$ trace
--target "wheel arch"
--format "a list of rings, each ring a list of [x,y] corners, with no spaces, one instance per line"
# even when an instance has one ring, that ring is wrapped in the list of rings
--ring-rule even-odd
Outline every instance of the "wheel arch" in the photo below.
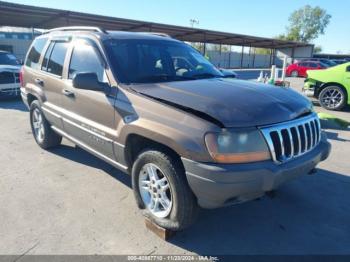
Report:
[[[175,159],[178,160],[182,167],[183,167],[183,163],[182,163],[180,154],[170,147],[164,144],[146,137],[135,133],[132,133],[127,136],[125,145],[124,152],[125,161],[128,167],[128,170],[131,171],[131,168],[138,154],[147,148],[155,148],[168,154]]]
[[[30,106],[33,101],[38,100],[40,99],[36,96],[30,93],[28,93],[27,96],[28,105]]]

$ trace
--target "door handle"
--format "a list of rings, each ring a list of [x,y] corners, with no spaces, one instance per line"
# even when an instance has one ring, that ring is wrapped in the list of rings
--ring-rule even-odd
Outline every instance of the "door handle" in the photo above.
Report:
[[[62,92],[65,96],[70,97],[74,97],[74,92],[71,91],[67,89],[64,89]]]
[[[38,78],[37,78],[33,81],[35,81],[35,83],[41,86],[44,86],[44,81],[42,79]]]

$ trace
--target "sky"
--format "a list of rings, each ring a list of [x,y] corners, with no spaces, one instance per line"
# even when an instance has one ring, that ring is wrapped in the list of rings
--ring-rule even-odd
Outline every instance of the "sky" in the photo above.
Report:
[[[307,4],[324,8],[332,16],[331,21],[326,30],[325,34],[314,40],[314,44],[322,46],[323,53],[350,53],[350,40],[349,19],[350,1],[346,0],[311,0],[307,1],[303,0],[248,0],[244,1],[240,0],[135,0],[100,0],[96,1],[80,0],[56,0],[52,1],[44,0],[32,0],[12,1],[6,0],[10,2],[82,12],[139,20],[184,26],[190,26],[190,19],[196,19],[200,23],[194,27],[243,34],[266,37],[274,37],[285,32],[285,29],[288,24],[288,17],[293,11]]]

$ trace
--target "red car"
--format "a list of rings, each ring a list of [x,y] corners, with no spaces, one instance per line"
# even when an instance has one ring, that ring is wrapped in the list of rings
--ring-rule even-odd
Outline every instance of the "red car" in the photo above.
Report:
[[[326,69],[328,66],[325,64],[321,62],[317,61],[301,61],[303,62],[299,62],[289,65],[286,70],[286,74],[287,76],[296,77],[307,77],[307,70],[315,70]]]

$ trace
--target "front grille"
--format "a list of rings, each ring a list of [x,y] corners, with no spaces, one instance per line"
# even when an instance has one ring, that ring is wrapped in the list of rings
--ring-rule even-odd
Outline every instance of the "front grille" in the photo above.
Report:
[[[314,113],[310,115],[291,121],[260,128],[266,140],[270,150],[273,161],[277,163],[282,163],[302,155],[310,151],[318,145],[321,139],[321,133],[320,122],[316,114]]]
[[[0,72],[0,84],[4,84],[15,83],[16,79],[15,81],[15,74],[12,72]]]
[[[19,83],[20,82],[19,77],[19,73],[14,73],[15,83]]]

